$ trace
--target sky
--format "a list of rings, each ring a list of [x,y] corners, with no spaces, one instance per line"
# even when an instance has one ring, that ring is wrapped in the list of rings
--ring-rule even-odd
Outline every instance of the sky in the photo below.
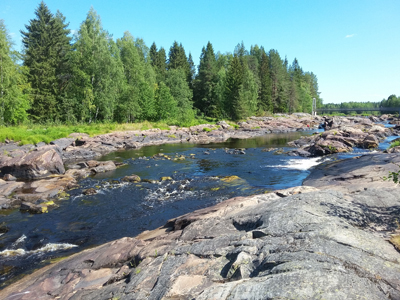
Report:
[[[77,31],[92,6],[101,18],[103,27],[116,39],[122,37],[124,32],[128,31],[135,37],[142,38],[148,47],[154,42],[168,51],[174,41],[182,44],[187,54],[191,53],[196,64],[198,64],[202,47],[210,40],[216,52],[233,52],[236,45],[243,42],[248,51],[252,45],[264,46],[265,50],[276,49],[284,60],[285,56],[291,64],[296,57],[303,70],[316,74],[323,103],[360,102],[377,102],[393,94],[400,95],[400,0],[248,0],[125,0],[113,1],[87,0],[46,0],[45,2],[54,15],[58,9],[66,18],[70,30]],[[3,19],[17,50],[21,50],[21,30],[35,17],[34,13],[40,2],[39,0],[0,0],[0,19]]]

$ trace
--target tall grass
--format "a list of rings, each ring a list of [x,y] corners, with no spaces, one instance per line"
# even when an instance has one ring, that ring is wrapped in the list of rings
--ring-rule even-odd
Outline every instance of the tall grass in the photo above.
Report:
[[[48,143],[59,138],[67,137],[72,133],[84,133],[90,136],[94,136],[107,133],[119,131],[123,131],[146,130],[156,128],[164,130],[169,130],[172,125],[177,126],[186,127],[208,123],[215,123],[216,119],[204,118],[197,118],[185,123],[173,120],[154,122],[145,121],[138,123],[124,123],[120,124],[116,123],[106,123],[84,124],[64,125],[52,124],[42,125],[38,124],[7,127],[5,126],[0,126],[0,142],[4,142],[6,140],[11,140],[17,142],[21,145],[28,144],[35,144],[42,142]]]

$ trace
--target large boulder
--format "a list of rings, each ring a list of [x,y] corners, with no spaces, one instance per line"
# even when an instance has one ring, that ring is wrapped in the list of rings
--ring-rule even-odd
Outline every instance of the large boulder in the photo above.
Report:
[[[14,158],[10,157],[1,161],[0,168],[1,174],[10,174],[20,179],[33,179],[44,178],[54,174],[64,174],[65,171],[62,159],[58,151],[57,146],[44,146]]]
[[[375,136],[371,134],[367,136],[366,136],[364,140],[362,142],[360,146],[365,149],[373,149],[378,147],[379,146],[379,142],[376,136]]]
[[[336,153],[349,152],[353,151],[353,149],[340,141],[336,140],[320,140],[313,145],[309,147],[306,147],[305,150],[311,153],[311,155],[316,157],[318,156],[322,156]]]

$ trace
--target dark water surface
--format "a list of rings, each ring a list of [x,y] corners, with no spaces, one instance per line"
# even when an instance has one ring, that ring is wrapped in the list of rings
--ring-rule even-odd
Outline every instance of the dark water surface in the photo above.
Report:
[[[244,140],[233,139],[224,143],[203,145],[183,144],[174,144],[146,147],[136,150],[112,153],[102,158],[104,160],[116,160],[127,164],[114,171],[87,178],[80,182],[81,188],[69,192],[69,199],[56,201],[57,207],[53,208],[49,207],[49,213],[38,215],[32,215],[15,210],[0,212],[0,223],[4,222],[11,229],[0,237],[0,287],[4,287],[17,278],[47,264],[52,260],[113,240],[126,236],[134,237],[144,230],[154,229],[165,224],[167,220],[195,210],[206,207],[236,196],[245,196],[300,185],[308,175],[312,166],[321,163],[320,159],[291,157],[266,150],[273,148],[282,148],[285,152],[291,148],[285,148],[287,142],[312,133],[312,131],[281,134],[272,134],[256,138]],[[134,174],[154,182],[126,183],[119,181],[122,177]],[[82,196],[82,190],[90,187],[94,188],[99,192],[94,195]],[[172,180],[159,181],[162,176],[171,177]],[[156,154],[164,153],[169,159]]]

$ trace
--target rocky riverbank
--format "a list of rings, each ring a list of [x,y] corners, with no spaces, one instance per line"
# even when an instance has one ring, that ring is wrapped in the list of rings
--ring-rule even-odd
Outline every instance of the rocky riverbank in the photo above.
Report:
[[[115,170],[119,165],[111,161],[105,162],[95,161],[100,157],[111,152],[169,143],[188,143],[205,144],[225,141],[230,138],[250,138],[267,134],[309,130],[317,127],[323,119],[306,114],[294,114],[275,117],[253,117],[232,126],[223,121],[215,125],[208,124],[195,126],[188,128],[179,128],[171,126],[170,130],[153,129],[144,131],[136,131],[116,132],[93,137],[80,133],[73,133],[69,137],[56,140],[47,145],[43,143],[20,146],[15,142],[10,141],[6,144],[0,145],[0,194],[0,208],[5,209],[19,207],[32,213],[42,213],[47,211],[47,207],[55,204],[50,200],[68,197],[67,191],[72,188],[77,187],[79,179],[90,175]]]
[[[116,132],[93,137],[80,133],[73,133],[69,137],[56,140],[47,145],[43,143],[20,146],[14,142],[0,145],[0,203],[0,209],[6,209],[19,207],[32,213],[40,213],[47,212],[47,207],[54,204],[53,200],[68,197],[67,191],[78,186],[78,180],[90,175],[115,170],[118,165],[111,161],[101,162],[94,160],[104,155],[111,152],[169,143],[190,143],[205,144],[225,141],[230,138],[250,138],[267,134],[309,130],[324,125],[326,131],[291,142],[289,145],[299,147],[288,154],[304,156],[319,156],[341,152],[351,152],[354,146],[374,150],[387,135],[400,135],[400,126],[398,121],[387,115],[378,118],[342,117],[326,118],[299,113],[290,115],[282,115],[274,117],[253,117],[244,122],[240,122],[232,126],[223,121],[215,125],[206,124],[185,128],[172,127],[168,130],[153,129],[144,131]],[[389,119],[397,125],[393,128],[387,128],[378,123]],[[400,151],[400,147],[389,151]]]
[[[383,120],[387,120],[387,116],[383,116],[379,119],[375,117],[366,118],[352,117],[340,117],[324,118],[323,124],[325,128],[324,132],[300,139],[289,143],[290,146],[298,147],[298,149],[292,150],[289,154],[294,156],[315,157],[344,152],[352,152],[354,147],[373,150],[377,148],[382,141],[388,136],[400,134],[400,125],[389,128],[378,122]],[[400,152],[400,147],[389,150],[391,152]],[[398,121],[392,120],[396,125]]]
[[[256,196],[233,198],[211,207],[199,210],[168,221],[164,226],[152,231],[144,232],[135,238],[126,237],[74,255],[38,271],[0,292],[0,298],[5,299],[235,299],[400,299],[400,232],[398,218],[400,211],[399,187],[392,182],[384,181],[381,176],[399,169],[400,153],[374,154],[318,166],[311,174],[303,186]]]

